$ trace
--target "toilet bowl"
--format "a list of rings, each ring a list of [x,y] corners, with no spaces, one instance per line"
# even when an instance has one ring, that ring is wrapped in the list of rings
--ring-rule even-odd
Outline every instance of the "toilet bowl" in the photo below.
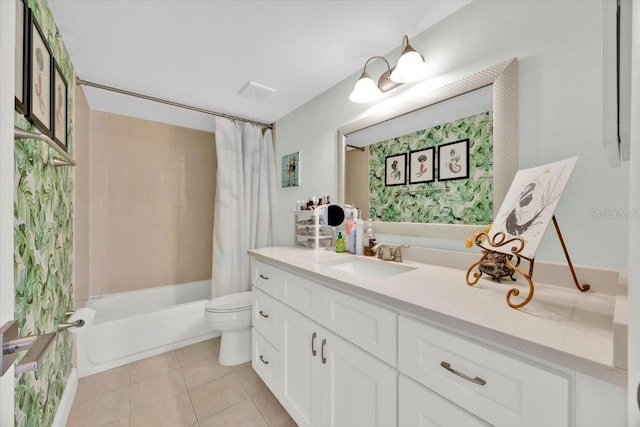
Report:
[[[219,364],[226,366],[235,366],[251,360],[251,321],[252,293],[248,291],[226,295],[212,300],[205,305],[205,321],[210,328],[221,332],[221,340],[219,354]]]

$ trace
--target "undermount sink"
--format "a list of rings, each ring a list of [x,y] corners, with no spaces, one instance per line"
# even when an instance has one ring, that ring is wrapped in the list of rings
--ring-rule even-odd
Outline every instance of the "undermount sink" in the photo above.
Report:
[[[340,270],[344,272],[356,275],[379,278],[384,278],[410,271],[416,268],[399,263],[383,261],[371,260],[359,258],[347,258],[345,259],[335,259],[318,263],[333,269]]]

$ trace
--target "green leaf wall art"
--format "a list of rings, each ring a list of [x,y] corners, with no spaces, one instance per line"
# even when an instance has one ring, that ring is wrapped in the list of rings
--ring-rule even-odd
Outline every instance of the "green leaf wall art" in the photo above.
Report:
[[[70,167],[54,168],[52,152],[44,142],[33,140],[18,140],[15,145],[14,257],[15,317],[19,324],[21,336],[51,332],[63,321],[65,312],[73,307],[73,171]],[[69,332],[63,332],[56,338],[55,345],[35,372],[25,373],[16,379],[15,398],[15,426],[51,426],[70,372],[73,358],[73,343]],[[42,29],[55,58],[68,82],[75,81],[74,71],[46,0],[29,0],[29,5]],[[68,148],[72,151],[73,90],[68,93]],[[29,131],[37,130],[17,111],[15,117],[16,126]]]
[[[451,224],[488,224],[492,222],[493,206],[492,180],[493,176],[492,162],[493,158],[492,142],[493,138],[493,113],[489,111],[376,143],[370,146],[369,177],[369,190],[370,218],[390,222],[436,223]],[[469,178],[464,179],[410,184],[399,186],[385,186],[385,157],[433,147],[436,154],[438,145],[469,138]],[[436,158],[435,168],[439,162]]]

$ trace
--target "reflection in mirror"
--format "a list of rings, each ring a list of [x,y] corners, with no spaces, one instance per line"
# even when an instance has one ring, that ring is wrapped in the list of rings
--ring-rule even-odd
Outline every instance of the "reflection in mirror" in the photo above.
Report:
[[[339,179],[339,203],[348,203],[360,208],[364,218],[375,220],[375,228],[379,233],[417,236],[462,239],[489,223],[502,201],[516,169],[517,61],[513,59],[494,66],[433,91],[400,103],[391,111],[371,115],[339,129],[340,174]]]

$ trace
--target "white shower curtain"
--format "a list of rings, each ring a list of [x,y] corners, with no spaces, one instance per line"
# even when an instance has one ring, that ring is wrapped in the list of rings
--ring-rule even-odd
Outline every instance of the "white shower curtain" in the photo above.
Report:
[[[247,123],[216,117],[215,128],[217,163],[216,189],[213,237],[212,298],[250,290],[249,259],[247,253],[249,249],[271,246],[275,238],[276,169],[271,130],[267,130],[263,133],[260,127]]]

